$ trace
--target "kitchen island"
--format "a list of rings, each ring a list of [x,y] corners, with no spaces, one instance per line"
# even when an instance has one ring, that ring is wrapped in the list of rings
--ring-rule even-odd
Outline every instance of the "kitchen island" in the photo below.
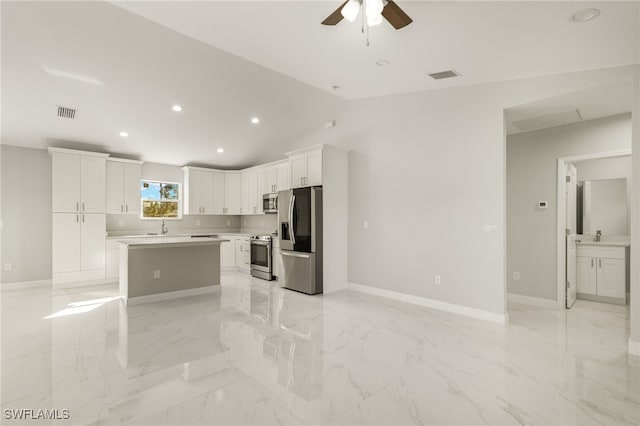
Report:
[[[220,244],[229,240],[223,238],[207,237],[193,237],[178,236],[174,237],[127,239],[120,240],[119,284],[120,296],[127,305],[168,299],[210,292],[218,288],[220,284]]]

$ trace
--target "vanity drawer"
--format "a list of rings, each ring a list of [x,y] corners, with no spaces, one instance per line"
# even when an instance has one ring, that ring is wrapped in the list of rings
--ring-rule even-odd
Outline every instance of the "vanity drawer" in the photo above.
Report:
[[[625,260],[625,254],[626,248],[618,246],[597,246],[577,245],[577,257],[592,257],[596,258],[617,259]]]

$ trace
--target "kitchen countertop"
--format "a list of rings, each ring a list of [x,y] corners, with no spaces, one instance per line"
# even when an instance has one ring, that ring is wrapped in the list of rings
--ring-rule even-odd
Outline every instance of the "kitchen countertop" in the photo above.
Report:
[[[119,233],[108,233],[107,240],[136,239],[172,238],[186,237],[203,235],[232,236],[244,236],[248,237],[254,235],[271,235],[275,237],[271,232],[248,232],[244,231],[236,232],[198,231],[199,232],[170,233],[163,236],[158,234],[139,233],[125,234],[119,235]]]
[[[189,236],[163,236],[165,237],[149,238],[125,238],[118,242],[124,246],[130,248],[132,247],[137,248],[159,246],[170,246],[174,247],[193,246],[197,246],[219,244],[223,242],[228,242],[229,240],[222,238],[210,238],[206,237],[200,238],[192,238]]]

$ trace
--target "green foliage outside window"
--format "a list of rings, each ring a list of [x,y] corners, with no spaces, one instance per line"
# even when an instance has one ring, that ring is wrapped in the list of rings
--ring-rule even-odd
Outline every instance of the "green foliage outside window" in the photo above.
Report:
[[[145,181],[141,181],[142,218],[180,218],[180,185],[176,183],[172,183]]]

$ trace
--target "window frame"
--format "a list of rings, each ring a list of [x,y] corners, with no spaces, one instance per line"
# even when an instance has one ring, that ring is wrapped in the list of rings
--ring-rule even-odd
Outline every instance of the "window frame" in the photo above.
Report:
[[[183,183],[179,182],[175,182],[162,180],[140,179],[140,219],[146,221],[159,221],[164,219],[166,221],[179,221],[183,220]],[[163,201],[161,200],[152,200],[146,199],[142,197],[142,184],[146,182],[147,183],[164,184],[172,184],[178,186],[178,217],[144,217],[144,201]]]

